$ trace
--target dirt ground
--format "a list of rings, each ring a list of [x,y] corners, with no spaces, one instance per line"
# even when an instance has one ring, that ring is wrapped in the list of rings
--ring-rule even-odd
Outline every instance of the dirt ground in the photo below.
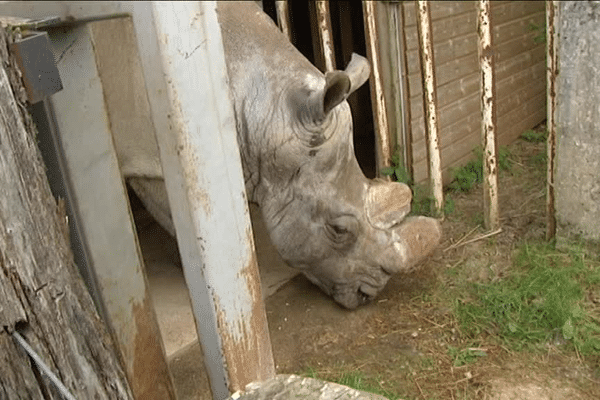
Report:
[[[462,336],[452,312],[452,299],[449,295],[459,279],[486,282],[500,278],[511,265],[511,255],[523,240],[543,240],[545,233],[545,144],[518,140],[509,147],[512,166],[509,172],[502,172],[499,179],[500,206],[502,231],[485,238],[482,226],[482,192],[480,184],[468,193],[450,193],[455,208],[443,222],[444,239],[439,249],[413,275],[395,275],[374,302],[355,311],[343,310],[302,276],[295,277],[265,301],[277,373],[309,374],[334,381],[345,375],[354,374],[370,386],[378,388],[390,398],[413,399],[600,399],[600,367],[569,353],[565,354],[559,347],[549,346],[546,353],[513,352],[494,342],[478,344],[485,356],[463,366],[455,367],[449,354],[449,347],[469,348],[473,341]],[[200,351],[197,342],[171,356],[171,369],[181,399],[210,398],[199,361]]]

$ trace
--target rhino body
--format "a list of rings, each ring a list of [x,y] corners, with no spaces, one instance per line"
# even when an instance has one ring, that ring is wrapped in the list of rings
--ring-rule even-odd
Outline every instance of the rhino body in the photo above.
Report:
[[[352,309],[375,297],[393,273],[410,270],[436,247],[441,237],[441,228],[436,220],[424,217],[405,217],[410,210],[411,192],[405,184],[366,179],[354,155],[351,111],[345,98],[367,80],[370,70],[367,60],[354,54],[347,70],[323,74],[298,51],[254,2],[229,2],[216,2],[223,41],[248,199],[259,205],[272,242],[286,263],[298,269],[342,306]],[[141,144],[138,139],[117,149],[126,178],[150,212],[164,228],[174,234],[155,138],[146,137]]]

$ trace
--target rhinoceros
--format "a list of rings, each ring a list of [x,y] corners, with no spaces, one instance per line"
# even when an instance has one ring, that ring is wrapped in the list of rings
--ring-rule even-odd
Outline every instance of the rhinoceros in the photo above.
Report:
[[[406,217],[410,210],[411,192],[409,187],[401,183],[366,179],[354,155],[352,117],[346,98],[368,79],[370,68],[366,58],[354,54],[345,71],[322,73],[295,48],[261,9],[252,1],[232,2],[217,2],[217,12],[220,23],[248,200],[259,205],[272,242],[285,262],[301,272],[344,308],[353,309],[373,299],[383,288],[393,273],[409,271],[435,248],[441,237],[440,225],[435,219],[423,217]],[[138,143],[118,149],[120,159],[126,161],[124,173],[130,185],[159,223],[174,235],[175,231],[172,223],[156,143]]]

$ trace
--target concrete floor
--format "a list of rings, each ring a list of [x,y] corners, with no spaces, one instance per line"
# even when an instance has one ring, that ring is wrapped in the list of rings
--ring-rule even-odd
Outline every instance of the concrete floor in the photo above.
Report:
[[[209,399],[208,382],[202,364],[202,353],[197,341],[194,319],[179,257],[176,241],[157,224],[144,209],[134,206],[134,213],[138,230],[138,234],[147,272],[151,292],[165,348],[178,394],[179,400]],[[265,298],[273,294],[284,284],[299,273],[295,270],[291,269],[282,261],[270,241],[257,206],[251,205],[250,209],[261,278],[262,292]]]

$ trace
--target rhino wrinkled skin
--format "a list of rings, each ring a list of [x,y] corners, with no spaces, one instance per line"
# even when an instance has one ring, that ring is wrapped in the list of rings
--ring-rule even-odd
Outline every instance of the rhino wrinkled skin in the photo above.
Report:
[[[441,228],[435,219],[423,217],[405,217],[410,210],[411,191],[405,184],[366,179],[354,155],[351,111],[345,99],[367,80],[370,70],[367,60],[355,54],[346,70],[323,74],[301,55],[254,2],[229,2],[217,2],[217,11],[222,34],[248,199],[259,205],[272,241],[281,256],[289,265],[302,271],[304,275],[345,308],[352,309],[374,298],[395,272],[409,271],[436,247],[441,237]],[[129,183],[161,225],[174,234],[162,177],[151,178],[125,174]]]

